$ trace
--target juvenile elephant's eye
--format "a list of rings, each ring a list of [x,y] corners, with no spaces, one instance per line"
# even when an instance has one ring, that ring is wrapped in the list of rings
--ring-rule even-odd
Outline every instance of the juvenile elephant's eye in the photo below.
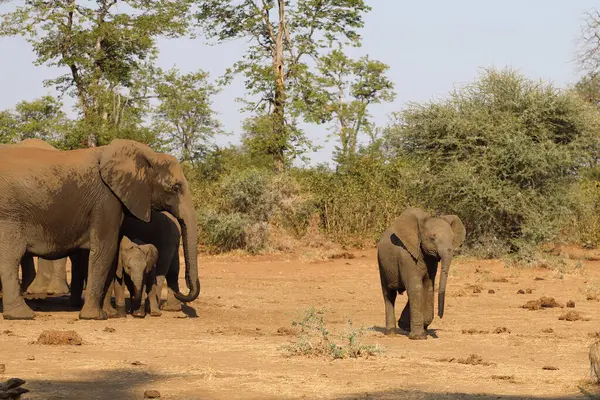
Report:
[[[176,183],[171,187],[171,191],[175,193],[179,193],[180,192],[182,187],[181,183]]]

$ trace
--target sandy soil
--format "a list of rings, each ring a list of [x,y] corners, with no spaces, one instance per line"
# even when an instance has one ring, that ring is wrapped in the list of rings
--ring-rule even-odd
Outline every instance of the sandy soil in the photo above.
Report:
[[[590,335],[600,330],[600,302],[585,298],[596,289],[600,296],[600,260],[590,251],[570,255],[581,259],[579,267],[522,269],[505,267],[502,262],[459,258],[454,261],[449,286],[445,318],[434,320],[428,341],[412,341],[402,334],[391,337],[383,336],[384,310],[374,250],[353,253],[356,258],[317,261],[281,256],[239,257],[201,257],[201,296],[183,313],[163,313],[163,317],[139,319],[129,318],[104,321],[78,321],[77,312],[68,308],[68,298],[30,301],[39,311],[35,321],[0,321],[0,363],[7,367],[0,380],[17,377],[27,380],[26,387],[32,391],[23,399],[142,399],[146,390],[159,390],[163,399],[283,399],[287,398],[368,399],[582,398],[596,389],[589,381],[588,347],[595,339]],[[351,319],[354,327],[367,327],[364,343],[382,345],[386,352],[373,358],[337,360],[287,356],[280,346],[295,342],[296,338],[290,331],[292,321],[312,305],[323,310],[327,326],[334,334],[348,331],[347,319]],[[519,306],[545,295],[554,297],[561,304],[573,299],[575,308],[587,321],[561,321],[558,317],[571,308],[555,308],[530,311]],[[34,344],[43,330],[75,330],[84,341],[80,346],[55,346]],[[466,365],[455,361],[475,353],[488,365]],[[397,297],[397,317],[405,303],[406,295]],[[506,328],[510,332],[494,333],[495,328]],[[474,293],[472,285],[480,285],[481,293]],[[532,293],[516,294],[520,290],[532,289]],[[462,333],[470,328],[478,333]]]

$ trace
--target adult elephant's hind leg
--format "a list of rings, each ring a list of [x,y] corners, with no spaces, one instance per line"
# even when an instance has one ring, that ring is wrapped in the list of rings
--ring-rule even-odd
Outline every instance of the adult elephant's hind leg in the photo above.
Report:
[[[21,290],[18,277],[18,270],[21,259],[24,253],[24,247],[22,251],[14,251],[20,246],[10,246],[10,242],[0,233],[0,242],[3,246],[0,249],[0,278],[2,282],[3,296],[3,315],[5,320],[24,319],[33,319],[36,315],[25,302],[21,294]]]
[[[66,276],[66,265],[67,257],[52,261],[52,274],[48,285],[47,292],[49,294],[65,294],[69,293],[69,287],[67,283]]]
[[[26,292],[32,294],[45,294],[47,290],[52,274],[52,261],[48,260],[38,257],[38,267],[37,272],[33,281],[29,287],[28,287]]]

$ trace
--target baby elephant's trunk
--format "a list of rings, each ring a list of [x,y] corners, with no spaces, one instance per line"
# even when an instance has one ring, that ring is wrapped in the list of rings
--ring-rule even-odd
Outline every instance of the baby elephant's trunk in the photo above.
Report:
[[[440,278],[438,298],[438,316],[442,319],[444,314],[445,300],[445,294],[450,265],[452,260],[452,256],[447,254],[441,257],[442,265],[442,269]]]

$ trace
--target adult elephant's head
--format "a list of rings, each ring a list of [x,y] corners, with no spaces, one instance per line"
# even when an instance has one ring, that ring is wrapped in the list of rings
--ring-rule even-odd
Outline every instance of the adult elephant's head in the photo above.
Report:
[[[454,252],[464,242],[466,235],[466,230],[459,217],[455,215],[444,215],[438,218],[432,218],[429,214],[418,208],[407,208],[394,222],[393,226],[395,235],[402,241],[404,246],[416,261],[424,255],[435,257],[443,264],[440,278],[438,298],[438,315],[441,319],[444,313],[445,295],[448,275]]]
[[[186,295],[179,293],[175,293],[175,297],[182,302],[190,302],[198,297],[200,290],[200,283],[198,277],[197,252],[197,229],[196,214],[192,201],[189,185],[183,173],[181,166],[174,156],[156,152],[146,145],[131,140],[115,139],[108,145],[100,147],[99,167],[102,180],[121,201],[126,208],[139,219],[149,223],[151,216],[151,209],[170,212],[179,222],[182,229],[182,237],[186,269],[186,281],[190,292]]]

